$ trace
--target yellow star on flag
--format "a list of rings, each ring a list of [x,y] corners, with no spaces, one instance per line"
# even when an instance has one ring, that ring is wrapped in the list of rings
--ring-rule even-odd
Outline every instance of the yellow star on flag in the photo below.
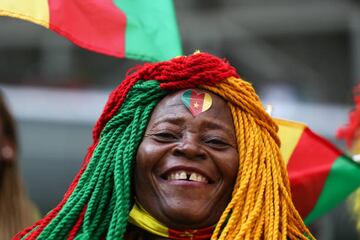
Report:
[[[196,109],[199,107],[199,104],[196,102],[195,101],[194,106]]]

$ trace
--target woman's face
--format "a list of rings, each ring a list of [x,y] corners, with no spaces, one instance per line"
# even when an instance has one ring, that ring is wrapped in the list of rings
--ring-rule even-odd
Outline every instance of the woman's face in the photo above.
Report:
[[[138,149],[135,170],[135,192],[137,200],[151,215],[169,227],[176,229],[197,228],[210,226],[216,223],[230,200],[238,169],[238,154],[236,146],[236,139],[232,117],[226,102],[216,95],[208,92],[212,98],[212,105],[208,110],[195,116],[194,117],[181,101],[182,90],[164,98],[154,109],[143,139]]]

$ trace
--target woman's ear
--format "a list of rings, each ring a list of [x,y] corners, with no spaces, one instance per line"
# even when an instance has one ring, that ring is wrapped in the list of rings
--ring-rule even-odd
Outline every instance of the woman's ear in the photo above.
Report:
[[[1,161],[5,161],[9,162],[11,161],[15,161],[15,147],[13,143],[11,141],[7,140],[3,140],[1,145],[0,148],[0,159]]]

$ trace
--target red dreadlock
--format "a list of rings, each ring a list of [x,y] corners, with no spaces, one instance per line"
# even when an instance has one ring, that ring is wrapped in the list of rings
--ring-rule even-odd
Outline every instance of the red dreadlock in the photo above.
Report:
[[[360,126],[360,85],[357,85],[354,89],[354,101],[355,105],[354,110],[350,112],[349,117],[349,121],[346,125],[342,127],[337,131],[337,135],[336,135],[338,139],[344,139],[348,148],[350,148],[356,136],[358,130]]]

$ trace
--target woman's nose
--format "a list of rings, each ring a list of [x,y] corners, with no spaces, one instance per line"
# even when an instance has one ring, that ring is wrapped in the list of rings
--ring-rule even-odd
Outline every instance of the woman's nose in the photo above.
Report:
[[[192,160],[202,160],[206,158],[206,153],[198,139],[194,136],[186,136],[175,146],[173,154],[176,156],[183,157]]]

